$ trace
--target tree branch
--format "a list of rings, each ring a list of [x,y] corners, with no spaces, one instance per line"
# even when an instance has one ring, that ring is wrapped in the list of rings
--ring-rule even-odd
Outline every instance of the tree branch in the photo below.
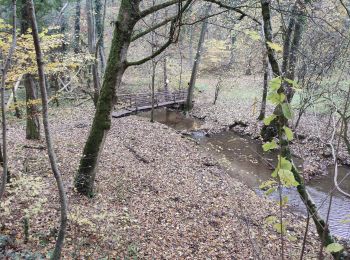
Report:
[[[258,24],[261,25],[261,22],[254,17],[248,14],[237,7],[230,6],[222,3],[218,0],[204,0],[204,1],[213,3],[217,5],[222,8],[226,8],[226,9],[234,11],[240,14],[244,17],[245,16],[249,17],[249,18]]]
[[[153,13],[170,6],[178,3],[181,2],[186,1],[184,0],[170,0],[172,1],[165,2],[151,7],[147,9],[140,12],[139,15],[139,19],[141,19]]]
[[[173,43],[173,41],[175,33],[175,26],[173,21],[172,25],[172,29],[171,29],[169,38],[167,42],[161,47],[156,51],[147,57],[138,61],[130,62],[126,62],[126,65],[127,67],[132,66],[140,65],[147,62],[148,61],[154,58],[159,55],[168,47]]]
[[[131,41],[134,41],[140,38],[157,29],[161,27],[174,20],[179,16],[177,15],[171,17],[167,19],[166,19],[160,23],[157,24],[149,28],[148,29],[137,34],[132,36]]]

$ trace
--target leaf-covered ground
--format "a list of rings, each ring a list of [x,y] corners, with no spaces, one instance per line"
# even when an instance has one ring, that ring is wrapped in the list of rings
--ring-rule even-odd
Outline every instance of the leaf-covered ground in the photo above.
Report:
[[[112,128],[107,138],[96,181],[96,196],[92,199],[83,198],[74,191],[73,179],[77,169],[84,142],[87,136],[93,113],[92,108],[61,108],[51,111],[52,132],[59,164],[67,191],[69,206],[69,222],[64,250],[65,259],[133,258],[146,259],[281,259],[279,234],[265,221],[267,217],[278,214],[278,206],[269,201],[259,197],[251,190],[231,177],[216,163],[215,159],[204,153],[195,143],[163,125],[156,123],[152,124],[145,119],[134,116],[113,120]],[[7,189],[5,200],[0,207],[0,234],[9,236],[13,240],[3,254],[11,255],[14,251],[24,251],[39,252],[46,256],[52,249],[59,219],[59,205],[54,178],[51,172],[43,140],[38,142],[25,140],[25,128],[23,122],[11,122],[9,126],[9,160],[13,181]],[[299,259],[305,221],[298,216],[285,212],[285,219],[288,223],[288,235],[295,237],[296,241],[285,240],[285,259]],[[310,231],[306,245],[306,259],[316,258],[320,247],[314,231]],[[26,216],[29,221],[29,241],[25,243],[23,220]]]

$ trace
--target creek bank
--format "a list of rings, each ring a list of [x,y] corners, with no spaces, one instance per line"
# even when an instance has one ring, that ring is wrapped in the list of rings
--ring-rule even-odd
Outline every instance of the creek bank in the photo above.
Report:
[[[158,122],[176,128],[177,132],[187,139],[191,140],[196,143],[210,155],[215,157],[221,165],[229,172],[231,176],[246,184],[260,196],[263,196],[263,192],[258,188],[262,182],[271,179],[271,174],[277,162],[277,153],[273,152],[265,153],[262,149],[260,140],[255,140],[241,132],[238,134],[228,128],[222,132],[209,135],[204,130],[198,130],[204,122],[197,119],[187,117],[181,112],[162,109],[156,111],[154,119]],[[338,237],[347,238],[350,234],[349,227],[341,221],[347,220],[350,215],[350,200],[343,196],[337,192],[333,192],[332,209],[330,213],[329,222],[331,232]],[[333,189],[333,181],[331,175],[327,175],[311,179],[307,186],[309,192],[319,208],[319,212],[325,217],[327,215],[329,200],[329,191]],[[283,195],[288,195],[289,202],[288,205],[291,211],[307,216],[305,208],[296,189],[283,189]],[[349,167],[338,167],[340,180],[349,172]],[[346,179],[340,186],[349,193],[350,180]],[[298,168],[303,167],[303,161],[299,158],[294,158],[294,162]],[[270,200],[278,201],[279,197],[278,192],[270,194]],[[245,123],[237,122],[234,126],[246,127]],[[149,117],[151,113],[142,113],[140,116]],[[215,164],[209,163],[205,166],[212,166]]]
[[[201,93],[198,98],[198,101],[190,115],[203,121],[200,130],[206,131],[207,136],[224,131],[232,130],[237,133],[247,136],[253,139],[261,139],[260,134],[263,123],[257,120],[257,116],[256,111],[253,111],[250,103],[246,101],[222,101],[215,105],[207,102],[204,96],[209,94]],[[329,144],[331,130],[327,125],[327,118],[320,116],[315,118],[307,113],[303,118],[296,134],[296,138],[290,144],[293,156],[304,159],[302,170],[305,180],[308,181],[314,177],[328,174],[328,169],[333,163],[331,148]],[[350,157],[345,146],[341,145],[338,155],[338,163],[341,165],[350,165]],[[267,116],[273,112],[272,107],[267,107]]]
[[[59,164],[67,191],[69,206],[69,222],[63,255],[66,259],[79,258],[117,258],[202,259],[206,258],[219,259],[252,259],[258,256],[263,259],[280,259],[280,236],[266,220],[267,216],[278,215],[278,206],[265,198],[261,198],[245,185],[229,176],[225,169],[218,164],[215,158],[205,153],[193,142],[182,137],[171,128],[158,123],[151,123],[146,119],[134,116],[113,120],[111,129],[108,135],[96,178],[96,196],[92,199],[85,198],[76,193],[73,186],[73,180],[88,132],[94,110],[90,106],[78,108],[61,108],[50,111],[53,136]],[[14,183],[9,188],[4,201],[12,206],[0,211],[0,232],[12,238],[15,245],[9,250],[37,252],[46,255],[54,246],[54,231],[58,225],[59,200],[45,150],[23,148],[24,144],[33,147],[44,145],[44,141],[26,141],[24,124],[13,122],[9,126],[9,158],[10,166],[14,173]],[[298,259],[305,228],[305,219],[288,212],[283,212],[289,227],[287,233],[294,237],[297,241],[285,239],[285,259]],[[318,256],[319,244],[313,223],[306,244],[306,256],[309,260]],[[23,243],[23,220],[26,208],[30,213],[30,234],[28,243]]]

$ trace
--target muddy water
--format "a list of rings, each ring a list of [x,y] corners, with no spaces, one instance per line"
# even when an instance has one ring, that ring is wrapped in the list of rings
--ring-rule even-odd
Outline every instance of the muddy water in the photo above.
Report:
[[[193,132],[193,138],[197,139],[201,146],[209,152],[217,157],[224,166],[228,169],[232,176],[238,179],[263,196],[263,192],[258,189],[261,182],[268,180],[271,176],[272,169],[276,162],[276,154],[263,152],[259,141],[244,137],[230,131],[217,134],[210,137],[206,137],[200,132]],[[344,220],[350,219],[350,200],[335,190],[332,196],[332,205],[329,218],[329,223],[332,233],[338,236],[346,239],[350,239],[350,223],[344,224]],[[334,189],[333,178],[333,172],[331,168],[329,170],[330,174],[314,179],[307,184],[307,188],[319,209],[322,216],[326,218],[329,206],[330,196],[330,191]],[[179,112],[162,109],[155,111],[155,121],[165,124],[177,130],[195,130],[199,128],[201,123],[197,120],[189,118],[185,118],[183,114]],[[306,210],[295,189],[283,189],[283,195],[289,196],[289,206],[299,213],[306,215]],[[339,167],[339,180],[342,180],[350,171],[350,167]],[[350,193],[350,174],[340,185],[344,190]],[[302,161],[296,158],[295,163],[300,169],[302,165]],[[271,199],[278,200],[278,193],[270,195]],[[150,112],[140,114],[141,116],[150,117]]]

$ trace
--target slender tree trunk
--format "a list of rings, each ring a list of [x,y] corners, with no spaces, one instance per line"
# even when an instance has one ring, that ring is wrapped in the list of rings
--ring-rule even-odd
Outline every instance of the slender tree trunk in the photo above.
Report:
[[[151,117],[150,122],[154,123],[154,113],[155,97],[155,81],[156,67],[156,63],[153,59],[152,62],[152,71],[151,88],[151,99],[152,104],[151,111]]]
[[[194,89],[196,82],[197,75],[203,47],[203,44],[205,39],[205,35],[207,30],[208,24],[207,20],[205,20],[202,24],[202,26],[199,40],[198,44],[197,51],[193,66],[190,80],[188,88],[188,93],[186,105],[186,110],[191,110],[193,105],[193,95]],[[206,7],[204,14],[204,17],[208,16],[211,10],[211,4]]]
[[[304,181],[302,177],[297,169],[294,165],[292,159],[291,152],[289,146],[288,141],[283,138],[280,138],[281,156],[293,163],[292,172],[296,181],[300,184],[296,187],[300,196],[315,224],[318,234],[323,246],[326,246],[330,244],[335,242],[324,220],[319,214],[317,207],[313,201],[305,186]],[[264,26],[264,30],[266,46],[268,51],[268,57],[275,76],[282,76],[280,70],[279,65],[275,56],[274,50],[266,43],[273,42],[272,33],[271,21],[270,14],[270,0],[261,0],[262,12]],[[280,108],[276,108],[274,113],[279,118],[275,121],[277,128],[282,129],[283,125],[285,125],[288,119],[284,117],[283,113],[281,113]],[[333,253],[332,254],[335,259],[346,259],[346,253],[344,250],[343,252]],[[285,88],[280,88],[281,93],[285,93]]]
[[[289,55],[289,59],[288,68],[286,72],[286,77],[291,80],[295,81],[295,72],[297,60],[297,54],[302,40],[302,36],[306,20],[304,13],[305,12],[300,12],[298,15],[295,25],[294,34],[293,39],[291,43],[291,50]],[[286,93],[287,99],[289,103],[291,102],[294,95],[294,90],[292,85],[288,84],[286,88]]]
[[[232,66],[234,64],[235,60],[235,51],[234,46],[236,39],[236,37],[235,36],[231,36],[231,47],[230,56],[230,60],[228,66]]]
[[[120,5],[119,14],[115,25],[109,57],[106,68],[103,82],[92,126],[87,140],[85,145],[77,174],[75,178],[75,186],[79,193],[89,196],[93,196],[94,184],[99,158],[102,152],[106,135],[111,126],[111,115],[115,99],[115,94],[116,90],[119,86],[126,67],[126,59],[127,51],[130,45],[132,32],[138,17],[138,5],[128,0],[122,0]]]
[[[40,138],[40,128],[39,115],[39,111],[36,104],[37,96],[36,89],[36,85],[31,74],[25,74],[23,79],[23,83],[25,87],[26,91],[26,106],[27,114],[26,135],[26,139],[33,140],[39,140]]]
[[[164,87],[164,91],[166,95],[169,93],[169,85],[168,87],[169,81],[167,75],[167,57],[165,57],[163,63],[163,71]]]
[[[81,10],[81,4],[80,6],[81,0],[77,0],[76,3],[75,17],[74,32],[74,51],[75,53],[79,53],[80,51],[80,28]]]
[[[102,14],[102,4],[101,0],[95,0],[95,24],[96,28],[97,44],[96,48],[99,54],[99,56],[101,67],[101,73],[102,71],[103,73],[105,64],[104,63],[104,34],[103,36],[104,30],[104,23],[103,25],[104,20]]]
[[[18,106],[17,101],[16,91],[15,90],[13,86],[11,90],[12,91],[13,99],[13,101],[15,109],[15,116],[19,119],[23,118],[22,117],[21,112]]]
[[[261,104],[260,113],[258,117],[258,120],[263,120],[265,117],[267,99],[268,85],[269,70],[268,59],[266,51],[264,51],[263,58],[263,73],[264,71],[263,79],[263,91]]]
[[[55,246],[51,259],[57,260],[61,258],[61,254],[64,243],[65,232],[67,224],[67,201],[65,189],[59,169],[58,169],[56,156],[53,147],[53,143],[51,139],[50,128],[48,117],[48,101],[47,92],[45,84],[45,77],[44,70],[42,53],[41,51],[40,42],[37,25],[33,0],[28,0],[27,5],[29,14],[29,18],[31,25],[34,44],[35,48],[38,71],[40,90],[41,91],[42,107],[43,122],[46,142],[47,146],[48,154],[51,166],[57,185],[59,193],[61,212],[60,227]]]
[[[96,46],[96,35],[95,28],[93,11],[92,4],[92,0],[87,0],[86,3],[87,22],[88,26],[88,45],[89,51],[91,55],[96,56],[95,53],[97,49]],[[96,61],[96,58],[95,61],[91,66],[92,73],[93,79],[94,97],[94,101],[95,107],[97,106],[98,98],[99,98],[100,84],[98,73],[97,59]]]
[[[1,155],[0,162],[3,168],[3,172],[2,177],[0,189],[0,202],[5,191],[6,184],[8,180],[9,175],[8,174],[7,149],[7,128],[5,100],[5,96],[6,78],[9,67],[10,69],[11,61],[12,57],[15,50],[17,37],[16,36],[16,0],[12,1],[13,8],[12,41],[8,54],[1,69],[2,73],[1,86],[0,93],[1,91],[1,107],[2,129],[2,151]]]

